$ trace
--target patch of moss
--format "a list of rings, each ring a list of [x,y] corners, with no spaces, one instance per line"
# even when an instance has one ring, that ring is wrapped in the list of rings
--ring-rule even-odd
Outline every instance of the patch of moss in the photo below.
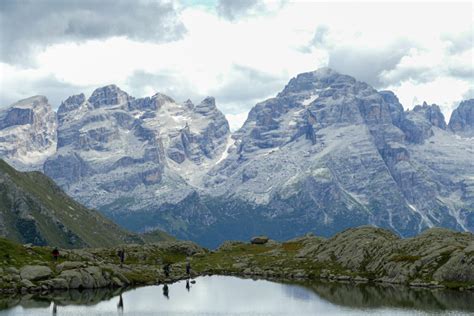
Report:
[[[417,256],[402,254],[397,254],[399,255],[395,255],[389,260],[396,262],[414,262],[420,259],[421,257],[422,256]]]
[[[146,284],[152,282],[156,282],[157,280],[156,275],[148,271],[131,271],[129,272],[125,272],[124,275],[132,284]]]
[[[286,242],[282,244],[282,248],[286,251],[293,252],[299,251],[303,246],[304,245],[300,242]]]

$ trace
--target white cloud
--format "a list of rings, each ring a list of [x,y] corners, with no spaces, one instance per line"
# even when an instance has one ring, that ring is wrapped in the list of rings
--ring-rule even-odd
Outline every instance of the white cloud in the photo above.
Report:
[[[459,102],[473,85],[468,82],[460,79],[448,77],[441,77],[437,79],[425,82],[417,82],[412,79],[405,80],[396,85],[387,87],[389,89],[397,92],[397,95],[401,103],[407,108],[413,108],[415,105],[420,104],[424,101],[430,104],[434,103],[439,105],[447,120],[449,120],[452,109],[457,107]]]
[[[218,9],[207,6],[176,6],[176,22],[187,31],[171,42],[145,41],[144,36],[117,36],[68,41],[48,46],[34,56],[36,67],[25,68],[0,63],[0,100],[3,105],[34,94],[45,94],[56,103],[73,93],[90,92],[93,87],[114,83],[138,98],[159,90],[180,101],[190,98],[195,102],[208,95],[215,95],[218,106],[238,125],[255,103],[280,91],[289,79],[299,73],[309,71],[328,64],[337,70],[373,84],[378,89],[392,89],[406,106],[411,108],[414,98],[442,105],[445,114],[449,116],[450,108],[468,94],[472,86],[473,52],[472,45],[473,27],[471,3],[411,3],[299,2],[283,4],[279,2],[268,10],[261,10],[261,6],[231,8],[232,19],[227,19],[218,13]]]

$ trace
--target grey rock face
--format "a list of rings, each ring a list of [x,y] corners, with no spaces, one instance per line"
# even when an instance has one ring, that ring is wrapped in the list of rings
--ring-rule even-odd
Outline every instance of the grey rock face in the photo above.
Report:
[[[47,99],[42,96],[35,96],[15,103],[8,107],[0,110],[0,156],[19,169],[24,170],[41,169],[44,160],[55,152],[57,139],[56,132],[57,125],[56,120],[56,115],[49,104]]]
[[[449,128],[456,133],[464,133],[467,135],[474,135],[474,99],[470,99],[462,102],[460,104],[456,110],[454,110],[451,116],[449,124]]]

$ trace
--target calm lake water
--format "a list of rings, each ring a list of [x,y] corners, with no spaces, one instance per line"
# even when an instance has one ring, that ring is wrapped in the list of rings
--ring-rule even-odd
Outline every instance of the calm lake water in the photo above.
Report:
[[[404,287],[344,284],[332,283],[288,284],[223,276],[197,277],[194,284],[183,281],[168,285],[167,292],[163,285],[143,287],[124,291],[118,290],[104,290],[70,291],[44,295],[32,295],[12,297],[0,297],[0,316],[11,315],[39,316],[44,315],[76,315],[80,316],[107,315],[229,315],[250,316],[263,315],[267,316],[286,315],[430,315],[474,315],[474,293],[443,290],[412,289]]]

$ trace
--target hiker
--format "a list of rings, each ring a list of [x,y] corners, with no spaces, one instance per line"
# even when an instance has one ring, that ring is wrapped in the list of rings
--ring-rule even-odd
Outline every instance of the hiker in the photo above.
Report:
[[[57,315],[57,306],[55,302],[53,302],[53,306],[52,313],[53,316],[56,315]]]
[[[190,286],[189,279],[187,279],[186,282],[186,288],[189,293],[190,290]]]
[[[168,300],[169,298],[169,289],[167,284],[164,284],[163,289],[163,294]]]
[[[124,262],[125,254],[125,253],[124,249],[120,249],[117,254],[120,260],[120,267],[122,267]]]
[[[168,278],[170,273],[170,264],[168,263],[166,263],[163,269],[164,269],[165,276]]]
[[[190,261],[187,261],[186,264],[186,273],[189,277],[191,273],[191,266]]]
[[[57,247],[55,247],[52,252],[53,261],[57,261],[59,256],[59,251]]]

